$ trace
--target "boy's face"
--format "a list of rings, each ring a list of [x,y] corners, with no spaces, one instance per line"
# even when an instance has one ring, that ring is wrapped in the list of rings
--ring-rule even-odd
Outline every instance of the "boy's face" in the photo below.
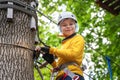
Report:
[[[74,20],[67,18],[69,19],[66,19],[60,23],[60,27],[62,32],[65,37],[67,37],[73,34],[74,32],[75,34],[75,21]]]

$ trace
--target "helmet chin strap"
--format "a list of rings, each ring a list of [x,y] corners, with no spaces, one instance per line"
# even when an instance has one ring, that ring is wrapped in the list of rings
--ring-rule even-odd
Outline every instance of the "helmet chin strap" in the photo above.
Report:
[[[76,28],[75,27],[75,32],[78,32],[79,30],[78,24],[76,22],[75,26]]]

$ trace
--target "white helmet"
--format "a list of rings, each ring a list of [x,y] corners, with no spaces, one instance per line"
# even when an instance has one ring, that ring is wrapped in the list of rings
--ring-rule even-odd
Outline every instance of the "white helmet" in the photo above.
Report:
[[[71,18],[71,19],[75,20],[76,24],[77,23],[77,19],[76,19],[75,15],[70,12],[63,12],[59,15],[58,19],[58,23],[57,24],[59,25],[61,21],[67,18]]]

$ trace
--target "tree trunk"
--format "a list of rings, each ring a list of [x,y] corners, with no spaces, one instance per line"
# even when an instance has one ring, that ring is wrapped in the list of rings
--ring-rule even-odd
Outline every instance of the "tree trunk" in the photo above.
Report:
[[[0,9],[0,43],[3,43],[1,44],[0,45],[0,80],[34,80],[33,69],[33,61],[32,56],[33,58],[33,52],[30,50],[15,46],[11,45],[4,45],[7,44],[12,44],[21,46],[26,47],[32,49],[34,48],[34,43],[35,31],[31,31],[30,28],[30,20],[31,16],[23,12],[17,11],[19,10],[14,10],[13,22],[7,22],[6,13],[7,15],[7,10],[5,9]],[[23,0],[27,2],[29,1],[30,3],[30,0]]]

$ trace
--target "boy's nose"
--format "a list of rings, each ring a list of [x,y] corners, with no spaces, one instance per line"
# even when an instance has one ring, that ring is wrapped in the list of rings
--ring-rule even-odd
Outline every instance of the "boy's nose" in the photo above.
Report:
[[[67,27],[72,27],[69,25],[67,25]]]

